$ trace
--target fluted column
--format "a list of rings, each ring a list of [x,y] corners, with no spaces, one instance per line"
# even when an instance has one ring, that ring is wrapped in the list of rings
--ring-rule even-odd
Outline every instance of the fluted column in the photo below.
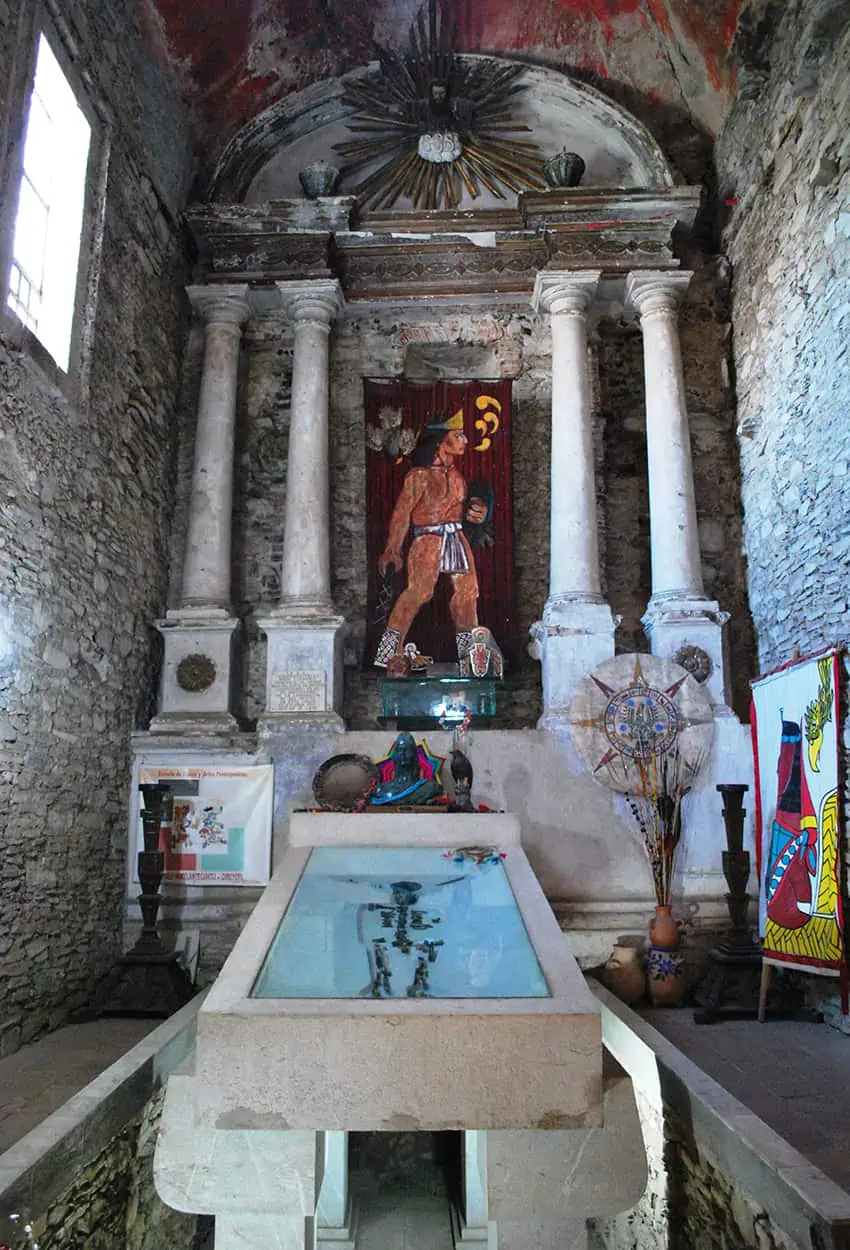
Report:
[[[230,566],[233,478],[233,457],[238,367],[242,327],[249,314],[245,285],[221,287],[194,286],[187,289],[192,306],[205,322],[205,343],[195,442],[193,477],[180,605],[181,609],[230,609]]]
[[[233,492],[233,459],[238,369],[242,327],[250,314],[247,284],[191,286],[186,290],[193,307],[205,323],[205,342],[195,439],[193,475],[179,605],[156,624],[165,642],[159,712],[150,725],[153,732],[194,736],[232,734],[238,726],[230,711],[232,644],[238,621],[231,615],[231,535]]]
[[[693,274],[685,271],[639,271],[628,274],[625,304],[637,313],[643,336],[652,582],[651,596],[643,621],[655,654],[686,659],[702,670],[707,666],[694,660],[693,649],[698,647],[709,660],[710,675],[705,679],[713,702],[719,707],[728,703],[722,629],[728,617],[715,602],[706,598],[702,576],[691,447],[678,325],[679,306]]]
[[[332,612],[330,585],[330,539],[328,436],[329,330],[341,307],[340,285],[336,280],[323,281],[278,283],[284,308],[294,325],[294,342],[283,559],[281,579],[281,607],[304,614]]]
[[[335,614],[331,598],[328,425],[329,389],[329,338],[331,327],[343,304],[338,280],[277,282],[283,309],[292,322],[294,343],[280,601],[270,615],[257,621],[267,636],[267,674],[265,732],[271,733],[276,722],[313,716],[336,723],[341,694],[341,666],[340,641],[343,618]]]
[[[550,484],[550,590],[541,621],[532,626],[532,636],[543,667],[544,725],[564,718],[579,681],[592,667],[613,655],[614,619],[601,594],[593,443],[591,383],[588,366],[588,313],[596,294],[600,276],[598,271],[547,271],[537,274],[533,298],[534,309],[551,314],[552,354],[552,411]]]

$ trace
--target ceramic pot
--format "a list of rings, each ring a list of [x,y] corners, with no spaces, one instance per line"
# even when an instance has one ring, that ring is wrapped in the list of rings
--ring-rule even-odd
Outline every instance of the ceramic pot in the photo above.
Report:
[[[651,945],[648,952],[646,967],[649,996],[653,1005],[659,1007],[675,1007],[681,1005],[684,995],[683,954],[678,950]]]
[[[655,916],[649,921],[649,937],[653,946],[668,949],[674,949],[679,946],[680,938],[678,926],[671,914],[671,908],[666,905],[657,905]]]
[[[579,154],[567,151],[564,149],[543,163],[543,177],[548,186],[555,188],[575,187],[579,185],[586,168],[585,162]]]
[[[624,938],[615,944],[611,955],[606,963],[602,973],[603,984],[623,1002],[627,1005],[635,1004],[646,992],[646,977],[639,960],[639,955],[642,938]]]
[[[315,199],[321,196],[328,196],[334,193],[340,178],[340,170],[323,160],[318,160],[308,165],[299,172],[299,179],[306,196],[310,199]]]

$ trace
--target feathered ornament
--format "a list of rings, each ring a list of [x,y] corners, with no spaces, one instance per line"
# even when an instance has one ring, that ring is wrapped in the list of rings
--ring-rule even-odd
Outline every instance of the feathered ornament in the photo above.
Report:
[[[377,414],[378,426],[370,423],[366,425],[366,443],[368,448],[376,452],[383,452],[388,458],[397,463],[412,452],[417,443],[417,434],[412,428],[402,426],[403,416],[401,409],[384,405]]]

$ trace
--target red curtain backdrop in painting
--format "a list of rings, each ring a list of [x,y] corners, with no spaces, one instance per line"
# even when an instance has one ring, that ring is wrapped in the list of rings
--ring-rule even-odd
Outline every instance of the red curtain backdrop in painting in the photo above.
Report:
[[[436,411],[451,417],[462,408],[468,447],[465,457],[455,463],[468,483],[479,479],[491,483],[494,504],[490,530],[494,545],[473,548],[479,584],[478,620],[489,628],[504,653],[507,667],[518,668],[520,642],[517,622],[514,567],[511,471],[511,381],[422,382],[365,379],[365,383],[365,427],[382,428],[381,409],[395,410],[401,414],[401,428],[418,433]],[[410,456],[394,457],[366,446],[366,502],[368,573],[367,633],[364,667],[372,670],[377,645],[386,623],[379,610],[377,562],[385,546],[390,518],[411,461]],[[439,663],[456,661],[455,633],[448,606],[451,589],[449,576],[442,574],[431,602],[423,607],[414,622],[407,639]],[[405,584],[404,572],[395,574],[394,595],[400,593]],[[486,396],[496,403],[484,403]],[[410,536],[404,548],[405,559]]]

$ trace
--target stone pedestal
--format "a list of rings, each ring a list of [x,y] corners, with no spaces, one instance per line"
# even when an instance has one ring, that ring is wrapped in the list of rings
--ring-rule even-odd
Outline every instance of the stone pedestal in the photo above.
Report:
[[[342,637],[343,617],[329,614],[324,616],[300,616],[280,611],[256,621],[267,637],[266,708],[263,721],[317,719],[330,721],[342,725],[338,712],[342,698]]]
[[[613,617],[608,604],[562,598],[547,600],[541,621],[531,627],[532,645],[542,664],[543,692],[543,715],[538,723],[540,728],[555,729],[568,723],[569,708],[579,683],[586,674],[614,655],[614,631],[621,618]]]
[[[204,614],[192,609],[183,611],[179,609],[169,613],[166,619],[156,623],[164,642],[164,659],[161,677],[159,713],[151,722],[150,732],[183,735],[232,733],[239,728],[230,710],[232,649],[234,635],[239,623],[224,610],[211,609]]]
[[[640,1123],[631,1080],[607,1053],[604,1083],[604,1127],[590,1130],[468,1131],[464,1132],[463,1169],[463,1209],[451,1212],[455,1244],[483,1250],[566,1250],[587,1250],[587,1219],[613,1216],[636,1205],[646,1185],[647,1167]]]
[[[729,713],[723,627],[728,617],[715,602],[706,598],[702,578],[688,418],[678,330],[678,307],[692,276],[688,271],[644,271],[628,274],[626,302],[638,314],[643,338],[649,487],[652,594],[643,621],[654,655],[673,659],[687,667],[698,664],[707,670],[706,687],[719,714]],[[690,652],[690,663],[683,662]],[[692,654],[695,647],[702,655]]]
[[[650,642],[652,653],[662,658],[671,658],[703,681],[712,703],[715,716],[731,715],[726,637],[724,627],[730,616],[714,601],[704,599],[665,599],[652,597],[642,620],[644,630]]]
[[[151,731],[181,734],[232,733],[238,726],[229,709],[232,642],[238,623],[230,611],[230,578],[233,456],[238,366],[242,327],[249,314],[246,284],[228,286],[191,287],[187,290],[194,308],[205,320],[205,348],[195,441],[193,478],[180,605],[157,624],[165,645],[159,712],[151,725]]]
[[[550,527],[550,588],[542,619],[532,627],[533,646],[543,668],[543,714],[539,726],[549,729],[567,721],[569,704],[581,679],[597,664],[613,656],[615,621],[601,594],[597,530],[596,493],[593,446],[591,381],[588,366],[587,312],[595,296],[600,278],[599,271],[546,271],[537,274],[533,298],[534,308],[551,313],[552,351],[552,425]]]
[[[215,1250],[315,1250],[314,1227],[320,1180],[322,1134],[311,1131],[287,1131],[280,1128],[272,1114],[252,1129],[232,1128],[215,1123],[197,1103],[195,1083],[190,1075],[174,1074],[169,1079],[154,1161],[154,1179],[158,1195],[176,1211],[215,1215]]]
[[[319,1160],[321,1175],[315,1218],[315,1233],[317,1250],[355,1250],[356,1240],[357,1210],[349,1190],[348,1143],[348,1133],[343,1131],[330,1131],[318,1135],[321,1146]]]

